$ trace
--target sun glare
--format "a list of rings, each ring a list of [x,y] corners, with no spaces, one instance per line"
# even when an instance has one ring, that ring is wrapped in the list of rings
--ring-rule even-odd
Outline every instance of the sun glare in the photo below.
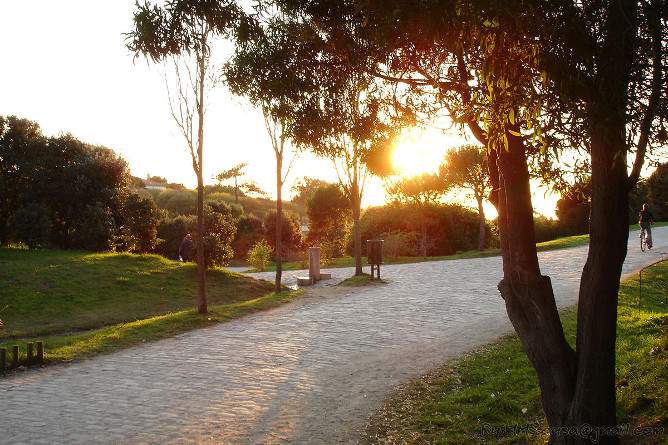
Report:
[[[407,177],[415,176],[425,173],[436,173],[440,164],[442,163],[445,153],[448,147],[443,143],[443,138],[419,129],[412,129],[403,132],[396,143],[392,156],[392,162],[393,166],[400,176]]]

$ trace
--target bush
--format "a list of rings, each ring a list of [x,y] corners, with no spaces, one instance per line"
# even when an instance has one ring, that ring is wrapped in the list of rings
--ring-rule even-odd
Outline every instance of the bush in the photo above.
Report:
[[[413,256],[417,255],[417,250],[419,234],[412,232],[405,232],[396,231],[392,232],[386,233],[379,237],[379,238],[384,240],[383,247],[383,253],[386,257],[395,259],[401,256]]]
[[[457,205],[435,205],[417,206],[409,204],[395,204],[369,208],[364,213],[361,220],[362,240],[374,239],[379,238],[384,234],[401,233],[408,234],[415,238],[416,250],[418,244],[427,246],[427,255],[434,256],[449,255],[461,251],[477,249],[478,245],[478,216],[476,212]],[[488,223],[486,240],[489,246],[494,242],[490,225]],[[363,241],[363,252],[367,248]]]
[[[281,256],[283,260],[295,258],[303,247],[303,243],[302,236],[298,219],[294,214],[287,212],[283,212],[282,237],[282,249]],[[266,234],[266,239],[272,249],[275,249],[276,215],[276,211],[271,211],[266,216],[264,222]]]
[[[193,232],[196,225],[196,217],[190,215],[188,216],[179,215],[175,217],[164,216],[158,225],[157,229],[158,243],[156,252],[165,257],[177,260],[179,257],[179,248],[182,241],[186,234]]]
[[[152,199],[142,197],[138,194],[132,193],[128,195],[123,208],[123,223],[119,243],[119,249],[128,251],[144,253],[153,252],[156,248],[158,242],[157,233],[157,228],[160,217],[160,213]]]
[[[250,265],[255,269],[261,271],[265,271],[270,261],[273,250],[271,246],[264,239],[257,242],[248,252],[247,260]]]
[[[20,208],[14,213],[13,222],[16,238],[23,241],[30,248],[47,246],[50,242],[51,236],[51,218],[48,207],[44,204],[40,203],[32,203]]]
[[[265,230],[263,221],[254,215],[242,215],[237,222],[237,233],[233,245],[235,256],[235,258],[244,259],[246,258],[251,247],[260,240],[265,238]]]

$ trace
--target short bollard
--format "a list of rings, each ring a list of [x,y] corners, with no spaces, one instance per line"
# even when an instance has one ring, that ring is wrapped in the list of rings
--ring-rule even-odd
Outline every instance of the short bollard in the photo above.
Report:
[[[29,366],[33,363],[34,349],[34,343],[28,341],[27,346],[27,350],[26,365]]]
[[[36,352],[37,356],[36,358],[38,363],[43,363],[44,359],[44,351],[43,342],[41,341],[37,341],[36,344]]]
[[[12,368],[17,368],[19,364],[19,347],[18,345],[14,345],[13,347],[12,345]]]
[[[0,373],[1,373],[5,372],[6,368],[6,349],[4,348],[0,348]]]

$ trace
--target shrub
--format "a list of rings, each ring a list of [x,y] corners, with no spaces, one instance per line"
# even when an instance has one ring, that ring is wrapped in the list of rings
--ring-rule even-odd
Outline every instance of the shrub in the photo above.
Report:
[[[255,245],[248,251],[248,255],[247,259],[250,265],[255,269],[261,271],[265,271],[270,261],[273,250],[271,246],[264,239],[255,243]]]
[[[237,233],[233,245],[235,256],[235,258],[246,259],[248,252],[253,245],[265,237],[265,230],[263,221],[255,215],[242,215],[237,222]]]
[[[395,259],[401,256],[412,256],[417,255],[418,234],[413,232],[405,232],[396,231],[392,232],[386,233],[379,237],[384,240],[383,247],[383,252],[384,256]]]
[[[294,258],[302,248],[303,244],[299,221],[295,215],[289,212],[283,212],[282,237],[282,250],[281,255],[284,260]],[[264,222],[266,233],[266,239],[272,249],[275,249],[276,211],[271,211],[266,216]]]
[[[48,207],[41,203],[32,203],[20,208],[14,213],[13,222],[16,239],[22,241],[30,248],[47,246],[50,242],[51,236],[51,218]]]

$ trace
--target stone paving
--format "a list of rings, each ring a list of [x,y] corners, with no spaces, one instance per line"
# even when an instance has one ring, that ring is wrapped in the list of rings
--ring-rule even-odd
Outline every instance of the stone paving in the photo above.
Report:
[[[388,284],[361,288],[315,287],[299,300],[277,309],[81,362],[24,373],[0,381],[0,442],[9,444],[172,443],[315,443],[353,443],[368,415],[396,385],[418,375],[448,359],[490,341],[511,329],[496,287],[500,274],[500,257],[386,266],[381,271]],[[552,276],[559,307],[575,304],[579,277],[586,253],[586,247],[540,253],[542,271]],[[649,253],[640,253],[636,231],[629,238],[629,254],[623,270],[627,273],[660,257],[668,248],[668,228],[655,229],[655,249]],[[332,269],[333,282],[351,274],[350,269]],[[288,283],[304,272],[287,272]]]

